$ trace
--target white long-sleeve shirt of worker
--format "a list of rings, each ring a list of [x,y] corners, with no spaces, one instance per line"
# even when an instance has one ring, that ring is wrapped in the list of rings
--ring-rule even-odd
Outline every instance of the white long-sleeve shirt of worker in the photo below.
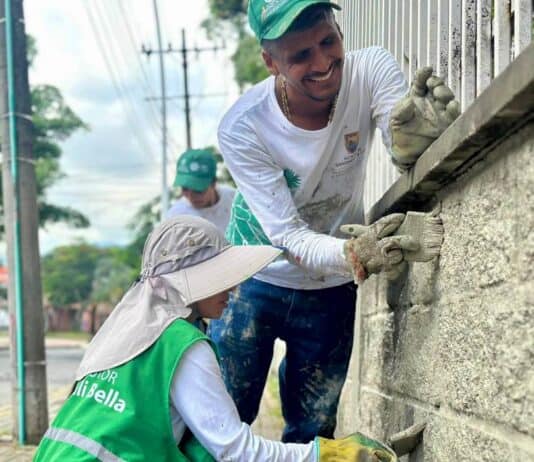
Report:
[[[186,197],[180,197],[165,214],[165,219],[169,219],[179,215],[192,215],[201,217],[206,219],[212,223],[224,234],[230,217],[232,202],[235,195],[235,189],[229,186],[216,184],[216,188],[219,199],[214,205],[200,209],[193,207]]]
[[[171,390],[171,417],[175,440],[180,441],[187,427],[218,462],[316,462],[314,442],[306,444],[284,443],[268,440],[253,434],[249,425],[241,421],[236,408],[224,384],[219,366],[212,348],[204,341],[199,341],[190,347],[183,356],[174,374]]]
[[[368,143],[375,125],[381,129],[384,145],[391,145],[388,126],[389,114],[394,104],[404,96],[408,87],[399,66],[389,52],[378,46],[346,53],[341,85],[332,122],[320,130],[304,130],[292,124],[283,114],[275,96],[275,78],[271,77],[253,87],[239,99],[223,118],[218,131],[219,145],[226,164],[242,195],[272,244],[286,248],[293,265],[288,261],[275,261],[254,277],[275,285],[298,289],[318,289],[340,285],[353,279],[342,255],[343,240],[338,227],[345,223],[364,223],[363,192],[368,155]],[[294,180],[288,187],[288,177]]]

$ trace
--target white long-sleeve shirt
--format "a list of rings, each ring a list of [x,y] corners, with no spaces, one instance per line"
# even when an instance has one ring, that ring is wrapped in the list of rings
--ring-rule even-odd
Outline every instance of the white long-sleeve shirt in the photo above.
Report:
[[[211,347],[204,341],[199,341],[190,347],[184,354],[174,374],[171,390],[171,416],[174,435],[177,442],[181,440],[187,427],[218,462],[317,462],[313,441],[307,444],[283,443],[269,440],[253,434],[249,425],[241,421],[234,403],[226,389],[216,357]]]
[[[368,154],[368,144],[374,124],[380,128],[385,146],[391,145],[388,126],[389,114],[393,106],[407,91],[407,84],[395,59],[384,48],[372,47],[346,53],[341,85],[332,122],[320,130],[305,130],[294,125],[285,117],[276,99],[274,76],[266,79],[253,87],[239,99],[223,118],[218,131],[219,145],[226,164],[242,195],[268,238],[273,244],[287,249],[291,261],[275,261],[254,276],[258,279],[279,286],[300,289],[318,289],[340,285],[353,279],[350,270],[342,255],[343,239],[339,238],[339,226],[348,223],[364,223],[363,192]]]

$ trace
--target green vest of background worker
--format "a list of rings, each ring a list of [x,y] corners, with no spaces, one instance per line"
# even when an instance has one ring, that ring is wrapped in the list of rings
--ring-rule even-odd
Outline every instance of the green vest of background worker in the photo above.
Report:
[[[270,246],[231,246],[213,224],[199,217],[179,216],[157,226],[145,242],[142,271],[139,279],[128,291],[90,343],[78,369],[74,389],[41,441],[34,460],[38,462],[79,462],[96,460],[106,462],[164,461],[303,462],[383,461],[396,462],[397,458],[390,449],[357,433],[341,440],[318,438],[308,444],[287,444],[267,440],[253,434],[249,426],[241,421],[236,408],[225,388],[215,351],[206,336],[192,324],[200,317],[215,319],[221,316],[227,305],[229,291],[279,256],[282,251]]]
[[[214,224],[223,233],[229,221],[231,208],[235,193],[235,189],[229,186],[217,184],[216,175],[217,160],[210,149],[191,149],[184,152],[177,161],[174,187],[182,187],[182,197],[175,202],[167,212],[165,218],[171,218],[178,215],[191,215],[203,217]]]

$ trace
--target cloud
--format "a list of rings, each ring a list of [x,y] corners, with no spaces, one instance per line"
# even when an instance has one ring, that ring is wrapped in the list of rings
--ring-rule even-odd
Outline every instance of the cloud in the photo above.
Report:
[[[142,44],[155,48],[156,40],[152,3],[145,0],[68,0],[26,0],[24,6],[27,32],[35,37],[39,53],[29,75],[32,84],[45,83],[57,86],[62,92],[67,103],[91,128],[90,132],[79,132],[62,144],[63,154],[60,164],[67,177],[49,189],[48,200],[54,204],[70,206],[89,216],[92,226],[86,230],[73,230],[63,225],[52,226],[40,232],[41,252],[81,239],[97,244],[109,243],[126,244],[131,237],[126,225],[139,207],[161,192],[161,119],[158,101],[148,102],[146,98],[160,95],[158,59],[155,54],[148,60],[140,52]],[[216,53],[189,54],[189,69],[190,93],[227,93],[222,97],[191,98],[193,136],[194,146],[216,145],[216,130],[218,122],[237,94],[228,57],[232,50]],[[212,46],[199,31],[198,25],[208,14],[207,0],[188,3],[187,9],[174,0],[159,0],[165,48],[169,42],[175,48],[181,47],[181,29],[186,27],[189,46]],[[169,137],[167,171],[168,183],[172,182],[175,159],[185,148],[184,99],[168,100],[168,133]],[[183,95],[183,74],[180,54],[165,56],[168,95]],[[88,16],[86,5],[99,32],[96,36]],[[109,73],[109,67],[113,70],[114,82]]]

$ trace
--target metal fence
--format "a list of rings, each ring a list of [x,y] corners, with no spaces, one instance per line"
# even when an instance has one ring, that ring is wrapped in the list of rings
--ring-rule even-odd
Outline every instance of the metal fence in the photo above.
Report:
[[[534,0],[337,0],[343,10],[339,13],[338,19],[344,33],[346,49],[350,50],[375,45],[382,46],[390,51],[399,63],[409,82],[417,68],[428,65],[433,66],[437,73],[446,80],[465,110],[469,105],[489,84],[532,40],[533,19],[532,17]],[[372,179],[366,186],[364,200],[367,209],[377,201],[398,176],[380,142],[380,136],[375,136],[371,147],[367,178]]]

